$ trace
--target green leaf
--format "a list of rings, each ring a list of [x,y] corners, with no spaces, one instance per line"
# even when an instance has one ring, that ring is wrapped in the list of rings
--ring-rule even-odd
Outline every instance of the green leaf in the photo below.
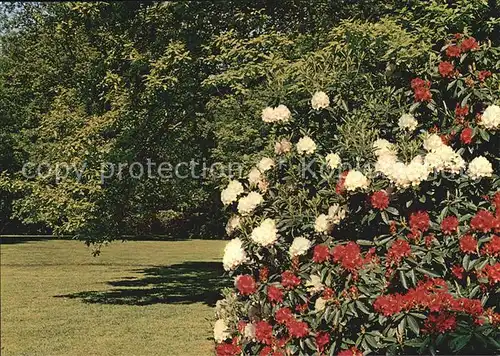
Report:
[[[421,273],[428,275],[432,277],[437,278],[441,277],[441,276],[437,274],[426,269],[419,267],[414,268]]]
[[[361,301],[357,300],[356,299],[355,305],[356,303],[357,308],[364,313],[368,315],[372,314],[370,312]]]
[[[404,271],[401,270],[400,269],[399,274],[402,284],[405,289],[408,289],[408,286],[406,277]]]
[[[380,348],[380,346],[376,339],[371,335],[369,334],[365,334],[365,338],[364,338],[368,344],[369,345],[374,349],[376,349]]]
[[[420,329],[419,325],[417,321],[413,316],[409,315],[406,316],[408,317],[406,317],[409,328],[417,335],[419,335],[420,331]]]
[[[398,210],[396,208],[392,207],[387,207],[385,210],[391,214],[394,215],[398,216],[399,214]]]
[[[458,337],[453,339],[450,343],[450,346],[453,351],[453,352],[457,353],[458,352],[466,346],[471,338],[472,335],[470,334],[466,334],[468,335],[462,335]]]
[[[463,269],[464,267],[465,271],[469,271],[469,267],[470,255],[468,254],[466,254],[463,259],[462,263]]]
[[[387,213],[384,211],[382,211],[381,214],[382,220],[387,224],[389,224],[389,219]]]
[[[484,129],[480,129],[479,131],[480,135],[485,141],[489,142],[490,137],[489,133],[485,130]]]

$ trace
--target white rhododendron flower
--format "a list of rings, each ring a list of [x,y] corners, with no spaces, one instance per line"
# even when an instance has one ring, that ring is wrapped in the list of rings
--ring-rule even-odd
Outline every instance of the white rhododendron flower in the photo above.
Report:
[[[298,237],[293,240],[292,244],[289,249],[289,254],[292,258],[293,257],[301,255],[304,255],[311,246],[312,245],[311,241],[303,237]]]
[[[255,324],[251,323],[247,323],[245,326],[243,334],[245,338],[246,338],[253,341],[254,339],[255,341],[255,335],[256,329]]]
[[[284,105],[282,104],[280,105],[273,110],[275,110],[275,114],[277,118],[277,121],[286,122],[290,120],[291,118],[291,114],[290,110]]]
[[[275,153],[278,155],[284,154],[290,152],[292,147],[292,143],[286,139],[282,139],[281,141],[275,143]]]
[[[423,144],[424,149],[430,152],[436,151],[437,150],[443,146],[445,146],[440,136],[436,134],[431,134],[424,137]]]
[[[277,238],[277,230],[275,220],[268,218],[261,222],[261,223],[258,227],[254,228],[251,234],[250,238],[257,244],[264,246],[268,246],[276,242]]]
[[[417,127],[418,123],[414,116],[410,114],[406,113],[401,116],[399,120],[398,125],[400,129],[405,130],[413,131]]]
[[[386,155],[380,156],[375,166],[375,170],[384,174],[393,183],[399,188],[407,188],[411,186],[418,186],[423,181],[427,179],[429,175],[429,168],[423,161],[422,156],[417,156],[408,164],[398,161],[396,157],[388,154]]]
[[[340,223],[340,221],[344,219],[345,218],[347,213],[347,209],[344,207],[342,207],[337,203],[329,207],[328,213],[328,217],[332,224],[336,225]]]
[[[242,242],[239,238],[235,238],[228,242],[228,243],[225,247],[224,251],[223,262],[224,269],[227,271],[235,269],[238,266],[247,261],[247,256],[245,251],[242,246]]]
[[[321,214],[316,218],[314,228],[316,232],[321,233],[327,233],[331,231],[332,225],[328,215],[324,214]]]
[[[329,153],[325,158],[327,164],[331,169],[335,169],[340,165],[341,161],[341,159],[339,155],[335,153]]]
[[[239,181],[233,180],[228,185],[221,193],[221,200],[224,205],[228,205],[237,200],[237,198],[240,194],[244,192],[244,189],[242,185]]]
[[[380,172],[387,176],[390,176],[395,164],[398,162],[397,156],[391,153],[386,153],[379,156],[378,157],[377,161],[375,164],[375,171]]]
[[[496,129],[500,127],[500,107],[496,105],[492,105],[488,107],[487,107],[485,111],[483,113],[480,121],[478,124],[481,126],[483,126],[488,129]]]
[[[426,165],[425,165],[421,156],[416,156],[406,167],[406,178],[409,184],[414,187],[419,185],[423,181],[427,180],[429,175],[429,171]]]
[[[269,107],[265,108],[262,112],[262,120],[267,123],[280,122],[285,122],[289,121],[291,117],[291,113],[290,110],[284,105],[282,104],[275,108]]]
[[[228,325],[227,325],[225,320],[223,319],[219,319],[215,322],[214,327],[214,338],[216,342],[220,343],[231,337],[231,336],[228,329]]]
[[[241,226],[241,219],[239,215],[233,215],[228,221],[226,225],[226,232],[230,237],[235,230],[240,228]]]
[[[315,301],[315,305],[314,307],[316,312],[323,311],[326,307],[327,300],[321,297],[320,297]]]
[[[310,154],[314,153],[316,149],[316,145],[314,141],[309,137],[305,136],[300,139],[299,140],[296,147],[299,154]]]
[[[426,155],[424,159],[424,163],[426,164],[429,170],[436,170],[437,172],[446,171],[454,173],[458,173],[462,169],[465,167],[465,162],[459,154],[454,151],[451,147],[444,144],[434,150],[433,150]]]
[[[400,162],[396,162],[384,173],[397,187],[402,188],[406,188],[410,186],[410,182],[407,176],[407,167],[404,163]]]
[[[345,178],[344,185],[344,186],[347,191],[353,191],[357,189],[364,189],[368,188],[369,184],[367,177],[363,175],[364,174],[356,170],[351,170],[351,172],[350,170]]]
[[[257,206],[263,202],[263,198],[261,194],[256,192],[250,192],[249,194],[239,199],[238,206],[237,208],[239,213],[243,215],[246,215],[252,212]]]
[[[323,290],[324,286],[321,282],[321,280],[320,276],[316,275],[310,275],[309,279],[306,281],[305,285],[309,293],[314,294],[319,292]]]
[[[313,109],[318,110],[328,107],[330,103],[330,99],[326,93],[322,91],[317,91],[313,96],[311,100],[311,105]]]
[[[267,123],[271,123],[276,121],[276,118],[274,108],[270,107],[266,107],[262,112],[262,120]]]
[[[483,156],[475,157],[469,164],[468,169],[468,175],[473,179],[478,179],[484,177],[491,177],[493,172],[493,168],[491,163]]]
[[[377,139],[373,144],[374,152],[377,157],[384,156],[382,155],[387,155],[396,156],[396,150],[393,144],[388,141],[384,139]]]
[[[275,164],[274,160],[268,157],[265,157],[261,159],[257,165],[257,168],[263,173],[268,170],[272,168]]]
[[[257,167],[253,167],[250,171],[248,175],[248,180],[250,184],[251,185],[255,185],[259,183],[262,179],[262,176],[261,172]]]

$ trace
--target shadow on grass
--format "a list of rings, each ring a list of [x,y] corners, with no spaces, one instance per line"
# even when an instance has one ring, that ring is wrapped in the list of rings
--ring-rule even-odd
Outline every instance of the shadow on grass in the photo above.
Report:
[[[209,262],[189,261],[184,263],[150,268],[133,271],[143,274],[143,278],[127,277],[120,280],[107,282],[113,289],[102,291],[88,291],[56,296],[54,297],[79,299],[87,303],[130,305],[148,305],[160,303],[171,304],[179,304],[202,303],[212,306],[221,298],[220,289],[230,284],[229,280],[222,277],[223,271],[221,262]]]
[[[0,245],[15,244],[19,244],[31,242],[46,241],[50,240],[50,238],[42,237],[34,237],[26,236],[28,237],[21,236],[19,237],[0,237]]]

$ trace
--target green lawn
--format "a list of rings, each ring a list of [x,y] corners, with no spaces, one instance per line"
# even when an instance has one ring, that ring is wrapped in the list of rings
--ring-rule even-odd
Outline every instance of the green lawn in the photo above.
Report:
[[[145,241],[116,242],[103,249],[100,257],[92,257],[90,250],[81,242],[64,240],[20,241],[3,239],[1,249],[1,356],[18,355],[78,356],[83,355],[125,355],[129,356],[164,355],[210,355],[212,351],[211,330],[212,308],[218,298],[222,272],[220,260],[225,242],[200,240],[167,242]]]

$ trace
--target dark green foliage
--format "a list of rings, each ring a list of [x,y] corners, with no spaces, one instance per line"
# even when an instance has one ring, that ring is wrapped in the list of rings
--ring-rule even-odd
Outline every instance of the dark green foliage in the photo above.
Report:
[[[433,42],[448,32],[468,30],[482,40],[499,30],[493,2],[471,1],[446,2],[394,1],[247,1],[188,2],[36,3],[2,4],[0,70],[0,185],[2,197],[0,224],[4,227],[18,218],[35,231],[42,225],[56,233],[75,234],[90,242],[113,239],[123,234],[165,233],[193,228],[192,233],[216,234],[221,228],[217,197],[211,193],[218,181],[214,179],[134,179],[127,176],[100,182],[101,163],[166,162],[174,163],[194,160],[212,162],[233,160],[253,163],[253,154],[265,148],[263,138],[269,134],[261,125],[260,110],[283,99],[301,103],[304,111],[311,93],[320,87],[334,93],[335,117],[350,113],[370,117],[370,113],[391,108],[385,100],[397,101],[401,93],[386,94],[394,84],[410,80],[401,73],[424,71]],[[23,164],[27,162],[65,162],[88,166],[80,183],[75,180],[75,175],[56,184],[54,176],[27,180],[20,174]],[[178,218],[198,222],[176,229],[162,218],[174,211]],[[327,136],[340,122],[325,121],[318,129]],[[395,119],[399,113],[387,111],[387,117]]]

